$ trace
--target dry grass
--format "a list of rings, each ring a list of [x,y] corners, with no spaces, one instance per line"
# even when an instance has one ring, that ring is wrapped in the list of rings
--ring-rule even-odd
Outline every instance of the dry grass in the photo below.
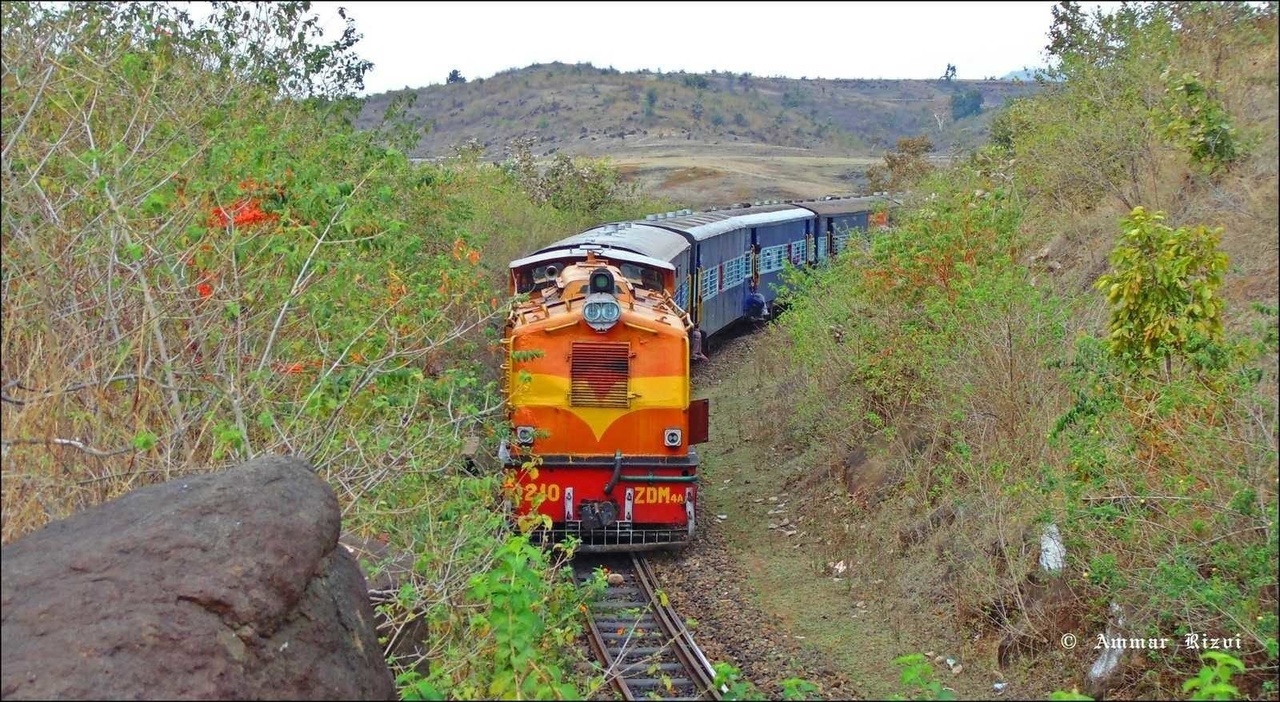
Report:
[[[627,180],[637,185],[642,191],[655,193],[694,208],[723,206],[736,202],[769,199],[800,199],[865,192],[865,183],[861,173],[875,160],[870,158],[840,156],[799,149],[788,149],[755,144],[699,144],[681,148],[663,146],[639,147],[618,152],[610,157]]]
[[[1173,226],[1221,226],[1231,266],[1224,283],[1228,336],[1239,339],[1262,319],[1250,306],[1279,307],[1276,32],[1274,15],[1253,44],[1228,46],[1221,27],[1204,40],[1188,38],[1177,69],[1198,70],[1215,86],[1247,147],[1247,156],[1212,178],[1192,168],[1186,154],[1152,139],[1130,155],[1134,168],[1101,198],[1074,207],[1025,189],[1035,201],[1022,223],[1034,285],[1057,293],[1067,314],[1060,341],[1025,336],[1039,325],[1030,309],[984,310],[949,351],[961,359],[896,415],[881,413],[892,432],[868,432],[863,415],[846,411],[863,390],[846,380],[846,371],[864,349],[840,343],[842,316],[831,316],[830,328],[806,327],[814,337],[800,342],[773,328],[750,345],[749,372],[718,379],[712,493],[741,549],[752,554],[761,592],[781,588],[780,569],[820,603],[791,604],[784,592],[771,599],[791,614],[798,633],[819,637],[836,651],[852,649],[878,656],[879,674],[889,678],[891,656],[925,649],[960,654],[967,670],[999,666],[1021,694],[1036,696],[1077,685],[1096,651],[1065,652],[1053,642],[1064,631],[1098,633],[1106,623],[1106,597],[1129,596],[1136,619],[1233,630],[1230,617],[1161,598],[1154,564],[1172,562],[1169,534],[1185,549],[1232,543],[1231,553],[1265,551],[1266,516],[1206,528],[1246,487],[1256,492],[1263,515],[1273,514],[1276,496],[1276,425],[1277,359],[1261,358],[1260,402],[1230,403],[1228,423],[1216,425],[1187,416],[1144,424],[1147,440],[1169,452],[1168,476],[1118,453],[1124,442],[1108,445],[1108,479],[1169,489],[1183,470],[1206,503],[1195,512],[1166,517],[1160,510],[1123,519],[1074,535],[1072,558],[1086,571],[1093,558],[1111,556],[1136,590],[1107,589],[1078,571],[1051,588],[1038,574],[1040,521],[1063,516],[1048,481],[1075,471],[1067,441],[1049,442],[1048,431],[1075,401],[1060,363],[1071,359],[1076,336],[1105,333],[1107,306],[1092,284],[1105,269],[1127,206],[1121,196],[1167,212]],[[1137,658],[1113,694],[1121,698],[1170,695],[1199,664],[1189,657],[1155,664]],[[1255,630],[1252,613],[1239,623],[1256,666],[1243,683],[1252,694],[1275,671],[1261,647],[1273,630]],[[762,524],[777,519],[752,506],[752,500],[786,491],[799,534],[786,540]],[[830,575],[825,564],[840,561],[851,567],[847,594],[825,592],[808,582]],[[830,621],[815,612],[844,614],[857,599],[869,603],[872,621],[893,636],[870,634],[859,619]],[[1254,592],[1245,584],[1228,606],[1274,608],[1275,581]],[[1199,593],[1224,586],[1206,572],[1186,578]],[[778,173],[791,164],[780,154],[749,163]],[[957,678],[962,697],[988,695],[991,689]],[[884,314],[852,315],[848,324],[879,320]],[[824,349],[801,363],[798,347]],[[958,405],[935,402],[946,395],[963,399]],[[694,165],[664,154],[666,164]]]

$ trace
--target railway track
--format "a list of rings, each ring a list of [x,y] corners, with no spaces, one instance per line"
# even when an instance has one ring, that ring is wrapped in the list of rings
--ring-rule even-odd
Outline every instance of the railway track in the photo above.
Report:
[[[661,595],[651,569],[643,558],[635,555],[577,555],[572,564],[575,578],[580,582],[591,577],[596,568],[606,568],[609,573],[621,576],[623,582],[608,587],[601,599],[590,608],[588,638],[597,658],[605,668],[607,677],[624,699],[720,699],[720,693],[713,684],[714,671],[677,615]]]

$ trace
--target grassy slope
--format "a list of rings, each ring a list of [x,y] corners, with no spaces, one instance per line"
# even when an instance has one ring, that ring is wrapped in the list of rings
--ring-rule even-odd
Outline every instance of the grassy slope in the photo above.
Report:
[[[882,696],[902,690],[890,661],[898,655],[925,651],[959,657],[965,667],[961,675],[939,674],[966,699],[989,696],[995,680],[1008,680],[1012,695],[1037,697],[1078,684],[1095,653],[1086,647],[1069,652],[1049,642],[999,668],[999,643],[1013,633],[1071,631],[1090,638],[1103,630],[1106,604],[1089,600],[1105,593],[1087,571],[1102,544],[1136,563],[1143,559],[1143,536],[1116,543],[1104,532],[1075,542],[1073,594],[1056,603],[1043,590],[1011,589],[1019,574],[1035,568],[1038,534],[1033,522],[1045,507],[1028,494],[1010,496],[1009,486],[1038,483],[1036,462],[1062,466],[1068,457],[1042,440],[1052,421],[1070,406],[1061,378],[1046,373],[1038,357],[1026,359],[1038,379],[1028,387],[1038,404],[1026,417],[1025,458],[1013,462],[1003,479],[946,466],[945,433],[901,427],[898,439],[854,447],[843,446],[848,424],[813,421],[804,429],[791,418],[802,405],[841,401],[805,392],[817,378],[838,377],[838,367],[796,367],[794,338],[770,333],[727,361],[730,368],[750,363],[752,374],[727,370],[700,389],[716,406],[712,443],[707,452],[707,512],[729,515],[722,526],[752,575],[751,589],[761,603],[812,645],[832,654],[870,691]],[[1174,225],[1203,223],[1226,228],[1222,246],[1232,262],[1224,283],[1229,335],[1239,338],[1259,322],[1251,305],[1277,306],[1280,263],[1277,259],[1277,106],[1275,16],[1261,28],[1263,41],[1234,44],[1222,33],[1209,45],[1185,39],[1178,65],[1196,68],[1212,81],[1251,152],[1226,175],[1208,181],[1187,169],[1185,154],[1157,148],[1141,164],[1144,176],[1135,189],[1149,207],[1167,210]],[[1023,225],[1033,245],[1026,252],[1037,279],[1074,305],[1069,328],[1096,335],[1106,322],[1104,301],[1089,285],[1105,268],[1125,206],[1109,195],[1078,209],[1040,202],[1029,209]],[[1186,673],[1136,658],[1121,683],[1120,697],[1170,695]],[[1275,419],[1260,418],[1256,463],[1264,502],[1275,509]],[[995,442],[999,432],[984,430],[969,435],[974,456],[1013,456]],[[952,370],[937,390],[990,381],[976,364]],[[768,511],[785,501],[797,533],[790,537],[767,527],[782,516]],[[1263,359],[1261,393],[1275,407],[1275,359]],[[1263,665],[1246,676],[1245,689],[1274,698],[1260,683],[1275,672]],[[1003,626],[990,618],[998,607],[1030,615]],[[1244,597],[1274,604],[1275,581]],[[1204,462],[1204,480],[1211,486],[1225,467]],[[841,580],[834,580],[827,564],[841,560],[849,567]],[[969,513],[953,517],[934,508],[968,504]],[[1274,637],[1274,619],[1268,620],[1259,613],[1260,635]],[[1072,335],[1050,353],[1069,358]],[[1202,628],[1210,624],[1182,617],[1181,625]],[[1254,665],[1267,658],[1253,642]],[[1206,576],[1200,592],[1219,586]],[[1234,549],[1266,547],[1249,541]],[[1186,543],[1206,542],[1186,532]]]

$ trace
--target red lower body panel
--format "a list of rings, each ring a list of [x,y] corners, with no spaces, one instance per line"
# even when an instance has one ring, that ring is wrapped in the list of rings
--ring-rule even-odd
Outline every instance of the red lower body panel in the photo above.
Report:
[[[535,468],[511,468],[509,480],[513,498],[518,495],[516,516],[544,515],[552,526],[543,536],[553,541],[573,536],[581,540],[580,551],[620,551],[678,547],[687,544],[692,536],[697,492],[696,466],[645,466],[633,460],[619,470],[607,466],[542,465]]]

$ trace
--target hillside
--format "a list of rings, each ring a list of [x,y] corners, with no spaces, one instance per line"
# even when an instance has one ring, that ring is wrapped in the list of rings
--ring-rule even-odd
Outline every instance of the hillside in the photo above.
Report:
[[[1036,93],[1038,85],[1019,81],[845,80],[769,78],[733,73],[625,73],[588,64],[551,63],[511,70],[485,79],[408,90],[414,100],[406,115],[430,126],[412,156],[430,158],[449,156],[454,146],[474,138],[483,145],[488,159],[502,159],[506,145],[515,138],[535,138],[538,156],[561,152],[595,156],[696,142],[714,145],[750,144],[809,149],[847,156],[877,155],[903,137],[927,134],[941,153],[977,143],[986,132],[990,113],[1009,99]],[[404,95],[405,90],[370,96],[356,125],[367,128],[378,124],[394,98]],[[951,98],[972,91],[981,93],[983,113],[952,120]]]
[[[794,276],[787,311],[761,334],[721,341],[728,357],[704,365],[698,391],[711,400],[714,431],[703,455],[708,533],[695,557],[730,564],[671,597],[678,602],[729,581],[745,594],[721,606],[715,597],[690,613],[723,640],[758,636],[754,621],[781,622],[786,636],[831,659],[867,699],[1045,699],[1276,699],[1280,640],[1278,617],[1277,357],[1280,260],[1277,256],[1277,23],[1275,5],[1173,3],[1125,6],[1108,19],[1061,7],[1053,31],[1064,80],[997,118],[990,145],[917,181],[891,227],[819,272]],[[725,613],[745,609],[743,601],[764,611],[743,628]],[[1150,644],[1135,652],[1115,645],[1117,632]]]

